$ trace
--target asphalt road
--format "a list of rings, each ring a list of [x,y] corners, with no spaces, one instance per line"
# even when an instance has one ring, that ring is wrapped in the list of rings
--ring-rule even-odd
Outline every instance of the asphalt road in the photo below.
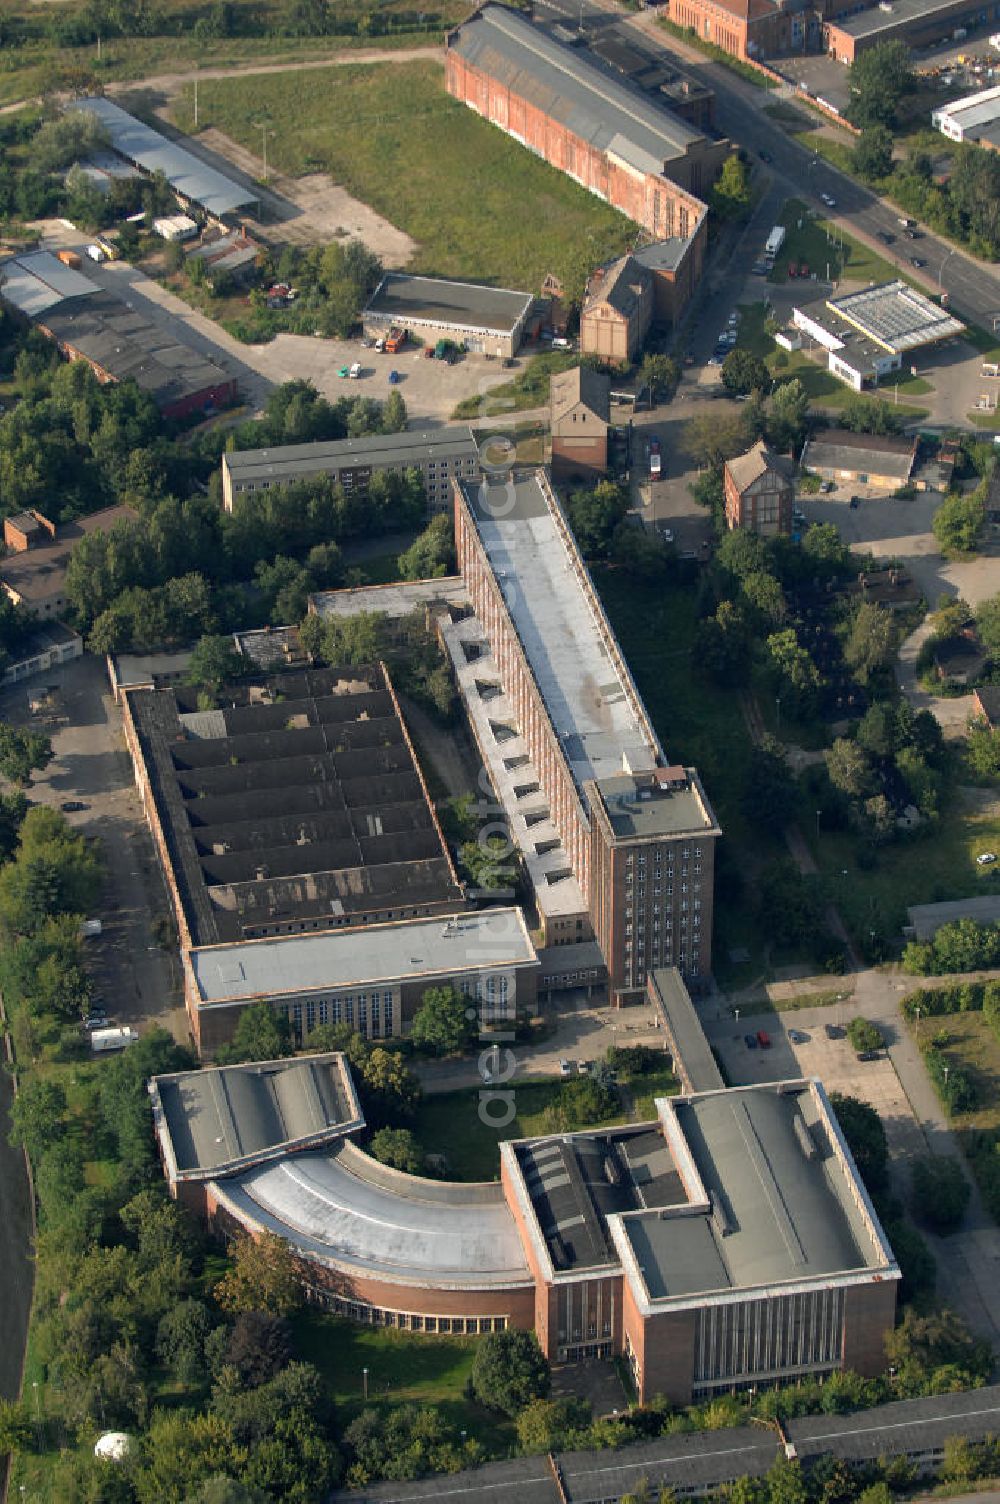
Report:
[[[653,54],[664,52],[683,58],[685,69],[715,91],[718,130],[755,158],[763,149],[773,158],[767,169],[783,199],[794,195],[829,215],[819,196],[822,191],[836,198],[836,208],[830,217],[851,232],[873,240],[880,230],[900,237],[890,248],[875,242],[881,254],[924,283],[928,292],[946,289],[955,311],[989,330],[1000,315],[1000,277],[992,268],[976,262],[926,230],[915,244],[901,237],[898,211],[784,134],[780,126],[762,112],[768,98],[763,91],[661,30],[653,14],[643,11],[625,18],[609,3],[574,4],[571,0],[547,0],[535,9],[542,19],[561,20],[597,32],[616,31]],[[915,271],[908,263],[911,254],[917,254],[929,263],[924,271]]]

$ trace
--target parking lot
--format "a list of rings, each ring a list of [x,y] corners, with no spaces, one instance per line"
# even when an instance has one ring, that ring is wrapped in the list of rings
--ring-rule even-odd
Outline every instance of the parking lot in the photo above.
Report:
[[[423,358],[423,348],[411,344],[395,357],[362,348],[361,340],[320,339],[303,335],[281,334],[265,345],[244,345],[225,332],[219,325],[125,261],[98,264],[85,260],[85,274],[99,285],[109,288],[176,336],[182,332],[183,339],[238,379],[242,396],[253,410],[260,410],[273,387],[295,379],[309,380],[330,400],[346,395],[373,397],[383,401],[390,391],[389,371],[395,369],[401,377],[397,388],[406,402],[410,419],[438,426],[449,421],[456,404],[464,397],[488,391],[514,376],[522,361],[505,370],[500,362],[480,356],[463,357],[455,364]],[[45,222],[42,244],[47,249],[66,247],[82,251],[84,244],[79,233],[50,220]],[[340,369],[357,361],[362,365],[362,379],[355,381],[339,377]]]
[[[186,1017],[181,1006],[181,982],[175,942],[157,943],[166,936],[161,924],[170,911],[167,894],[146,825],[121,732],[120,714],[109,690],[103,659],[88,656],[56,669],[27,687],[6,690],[0,698],[0,718],[12,724],[27,725],[51,737],[55,758],[33,781],[28,795],[34,802],[58,807],[70,801],[85,807],[65,814],[70,824],[100,844],[105,867],[104,891],[94,916],[102,922],[102,935],[86,942],[86,958],[95,982],[95,997],[115,1022],[143,1029],[156,1022],[170,1029],[179,1040],[187,1039]],[[32,715],[27,702],[47,685],[53,687],[52,711]]]

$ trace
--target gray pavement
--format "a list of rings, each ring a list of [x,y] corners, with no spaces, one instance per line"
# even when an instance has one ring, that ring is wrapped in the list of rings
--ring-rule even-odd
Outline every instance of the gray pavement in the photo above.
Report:
[[[47,674],[44,683],[57,686],[58,714],[50,720],[28,714],[26,687],[6,691],[0,699],[0,719],[30,726],[50,736],[56,757],[43,774],[32,782],[30,795],[36,802],[54,805],[79,800],[86,809],[66,815],[71,824],[100,844],[105,868],[104,888],[96,915],[104,927],[100,937],[88,941],[86,954],[98,997],[115,1021],[141,1028],[157,1023],[171,1030],[179,1041],[187,1043],[188,1029],[181,1001],[181,979],[173,940],[164,947],[158,944],[153,925],[169,917],[169,900],[145,821],[121,730],[120,712],[110,693],[103,660],[88,655]]]

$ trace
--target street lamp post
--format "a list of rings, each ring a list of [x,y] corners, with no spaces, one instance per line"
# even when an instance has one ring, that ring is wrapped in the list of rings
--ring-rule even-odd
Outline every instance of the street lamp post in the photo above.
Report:
[[[820,830],[821,810],[817,809],[815,813],[816,823],[816,837],[818,842],[820,836]]]
[[[363,1398],[366,1403],[368,1399],[368,1379],[369,1371],[367,1367],[364,1367],[362,1371],[363,1377]]]

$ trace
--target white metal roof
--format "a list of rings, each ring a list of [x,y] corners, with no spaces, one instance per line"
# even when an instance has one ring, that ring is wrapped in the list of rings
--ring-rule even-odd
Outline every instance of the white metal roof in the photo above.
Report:
[[[963,323],[918,290],[901,281],[880,284],[827,301],[827,307],[890,353],[900,353],[962,333],[965,327]]]
[[[256,195],[200,160],[190,152],[133,117],[111,100],[98,97],[85,97],[71,102],[67,108],[86,111],[95,115],[109,132],[114,150],[149,173],[162,171],[171,187],[185,199],[199,204],[212,215],[220,215],[240,207],[256,203]]]
[[[203,1004],[219,1004],[252,997],[280,997],[327,989],[331,991],[417,977],[456,976],[469,972],[536,963],[536,956],[520,909],[511,907],[447,916],[194,948],[189,952],[192,972]]]

